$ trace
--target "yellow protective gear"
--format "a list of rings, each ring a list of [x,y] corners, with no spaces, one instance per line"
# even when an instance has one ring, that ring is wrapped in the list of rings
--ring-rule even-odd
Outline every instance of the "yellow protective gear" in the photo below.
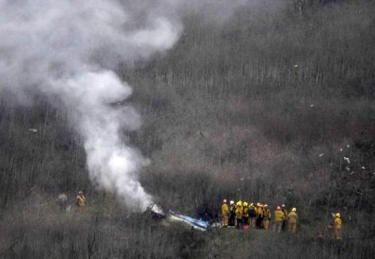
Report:
[[[245,206],[244,204],[243,209],[243,217],[249,217],[249,210],[248,206]]]
[[[236,218],[238,219],[242,219],[243,215],[243,207],[237,203],[236,209],[235,213],[236,211]]]
[[[274,213],[275,218],[275,222],[282,222],[285,216],[283,212],[284,211],[278,210],[277,209]]]
[[[296,212],[292,210],[288,215],[287,217],[288,219],[288,231],[294,233],[296,232],[296,229],[298,220],[298,216]]]
[[[236,205],[236,209],[235,211],[236,215],[236,219],[235,224],[236,228],[240,229],[242,227],[242,223],[243,211],[242,202],[240,201],[238,201]]]
[[[277,209],[274,213],[275,219],[274,227],[274,231],[276,231],[280,233],[281,232],[284,216],[285,218],[283,211],[281,209]]]
[[[340,239],[341,241],[342,237],[341,229],[342,227],[342,221],[340,217],[336,216],[335,221],[335,230],[334,228],[335,239]]]
[[[263,215],[263,226],[265,230],[269,229],[270,222],[271,218],[271,212],[267,205],[264,206]]]
[[[76,198],[76,204],[79,210],[81,210],[85,207],[86,203],[86,199],[82,192],[80,191]]]
[[[223,203],[221,207],[221,213],[224,217],[224,215],[228,216],[229,214],[229,208],[227,204],[225,203]]]
[[[221,207],[222,221],[222,225],[223,227],[227,227],[228,226],[229,214],[229,208],[227,203],[225,203],[227,202],[223,203]]]

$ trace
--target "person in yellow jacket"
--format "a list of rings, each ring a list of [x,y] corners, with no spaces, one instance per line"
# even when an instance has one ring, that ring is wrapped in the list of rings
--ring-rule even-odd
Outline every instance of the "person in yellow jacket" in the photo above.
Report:
[[[224,198],[223,203],[221,207],[222,223],[222,227],[226,227],[228,226],[229,212],[229,208],[227,202],[226,198],[225,200]]]
[[[289,213],[287,217],[288,221],[288,232],[296,233],[298,218],[298,214],[296,212],[296,208],[292,208],[291,212]]]
[[[243,224],[242,220],[243,214],[243,207],[242,202],[241,200],[236,203],[236,211],[235,209],[236,215],[236,227],[237,229],[241,229]]]
[[[83,209],[86,205],[86,198],[83,193],[82,191],[79,191],[77,196],[76,199],[76,203],[78,211],[82,211]]]
[[[243,224],[244,226],[248,226],[249,224],[249,209],[248,205],[249,206],[247,202],[245,202],[247,201],[243,202]]]
[[[335,224],[334,233],[335,239],[341,240],[342,238],[342,234],[341,230],[342,226],[342,222],[340,213],[336,213],[335,218]]]
[[[270,222],[271,218],[271,212],[267,204],[265,204],[263,208],[263,226],[265,230],[269,229]]]
[[[277,206],[277,208],[274,213],[274,228],[273,230],[278,232],[279,234],[281,231],[281,230],[284,218],[285,218],[284,212],[282,211],[280,206]]]

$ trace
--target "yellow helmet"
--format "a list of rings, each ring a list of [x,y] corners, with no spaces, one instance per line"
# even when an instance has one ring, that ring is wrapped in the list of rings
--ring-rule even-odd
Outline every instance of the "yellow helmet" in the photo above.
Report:
[[[335,216],[340,218],[341,217],[340,213],[336,213],[336,215]]]
[[[243,202],[243,206],[248,206],[248,204],[245,200],[245,202]]]
[[[292,208],[292,212],[296,212],[296,208]]]
[[[252,203],[249,205],[252,207],[255,205]]]

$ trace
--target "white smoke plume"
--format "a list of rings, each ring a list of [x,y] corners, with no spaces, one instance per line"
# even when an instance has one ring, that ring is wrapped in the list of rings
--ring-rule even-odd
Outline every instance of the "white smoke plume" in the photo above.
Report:
[[[84,142],[84,147],[87,154],[87,165],[91,180],[107,190],[114,192],[130,207],[137,207],[143,210],[153,202],[152,197],[148,195],[137,180],[137,172],[145,163],[144,158],[125,144],[121,136],[122,129],[135,130],[141,125],[138,113],[130,106],[112,104],[122,102],[132,93],[132,89],[113,72],[120,62],[130,64],[138,60],[147,60],[153,53],[168,51],[177,41],[183,29],[177,14],[184,8],[183,1],[163,0],[148,1],[116,0],[0,0],[0,94],[11,93],[16,96],[21,104],[28,102],[28,93],[42,94],[60,109],[66,111],[72,124]]]

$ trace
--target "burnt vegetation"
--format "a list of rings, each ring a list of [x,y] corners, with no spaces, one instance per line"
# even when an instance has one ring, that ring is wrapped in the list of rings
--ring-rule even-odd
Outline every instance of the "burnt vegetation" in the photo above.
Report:
[[[124,132],[124,141],[137,148],[153,162],[140,173],[140,182],[162,207],[215,222],[223,198],[265,202],[273,207],[281,203],[297,207],[301,220],[297,236],[280,236],[264,232],[224,231],[198,232],[176,225],[165,226],[157,223],[149,215],[132,213],[118,203],[115,197],[98,190],[90,182],[85,165],[85,153],[65,113],[55,110],[47,100],[37,97],[32,105],[21,107],[13,105],[12,98],[0,96],[0,258],[225,258],[249,258],[264,256],[283,258],[370,258],[375,252],[375,229],[373,215],[375,208],[375,62],[375,6],[373,0],[333,1],[304,0],[268,1],[240,10],[223,24],[218,25],[200,14],[184,16],[184,32],[172,51],[154,56],[149,63],[133,67],[122,66],[118,73],[135,89],[129,101],[142,113],[143,125],[137,132]],[[331,220],[331,212],[341,211],[344,225],[344,241],[313,239]],[[77,189],[84,190],[88,199],[87,209],[81,214],[61,212],[57,205],[58,194],[64,190],[73,206]]]

